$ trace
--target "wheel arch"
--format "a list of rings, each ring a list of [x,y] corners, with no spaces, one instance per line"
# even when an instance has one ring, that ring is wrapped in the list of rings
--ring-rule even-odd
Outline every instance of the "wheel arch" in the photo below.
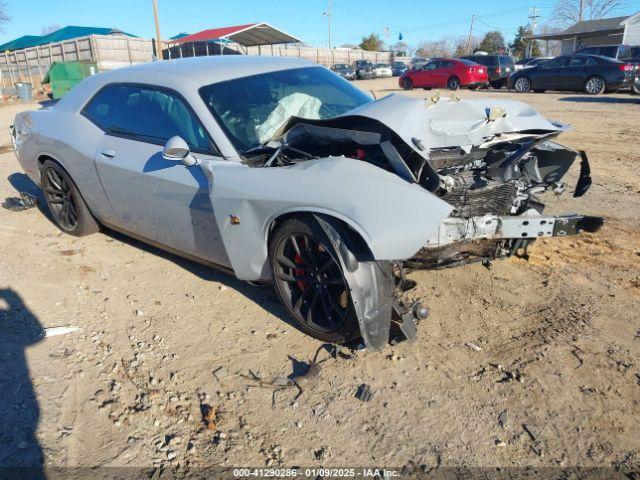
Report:
[[[351,219],[347,218],[338,212],[315,208],[304,208],[279,213],[267,222],[267,227],[265,235],[266,245],[270,244],[273,234],[280,224],[291,218],[310,217],[315,217],[320,216],[338,226],[342,233],[346,233],[350,242],[350,246],[359,259],[372,260],[373,256],[371,249],[367,240],[368,236],[363,228]]]
[[[37,156],[36,162],[38,170],[41,176],[44,165],[47,160],[48,160],[56,164],[66,173],[73,184],[90,213],[96,220],[97,218],[90,205],[87,201],[87,197],[74,179],[68,168],[60,161],[52,155],[48,153],[42,153]]]

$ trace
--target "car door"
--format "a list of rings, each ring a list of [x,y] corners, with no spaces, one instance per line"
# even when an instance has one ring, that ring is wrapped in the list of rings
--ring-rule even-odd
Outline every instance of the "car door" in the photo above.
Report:
[[[96,152],[95,163],[100,180],[113,212],[111,222],[113,227],[170,249],[224,266],[229,264],[215,219],[209,193],[209,183],[200,165],[187,168],[178,161],[165,160],[162,156],[163,145],[168,138],[178,134],[185,140],[196,157],[202,162],[225,162],[218,153],[204,127],[185,101],[177,93],[156,87],[141,85],[113,85],[107,88],[118,89],[118,102],[110,117],[100,122],[105,132]],[[92,113],[100,110],[94,99],[83,113],[91,119]]]
[[[443,88],[447,88],[447,83],[449,78],[454,75],[454,68],[455,64],[451,61],[442,60],[438,62],[438,67],[434,72],[435,80],[438,87]]]
[[[552,89],[561,90],[566,88],[567,80],[567,74],[566,69],[571,58],[566,56],[561,56],[548,61],[539,66],[534,73],[531,74],[533,82],[533,89]]]
[[[595,61],[587,56],[578,55],[571,57],[569,65],[566,68],[566,80],[565,89],[580,91],[583,90],[586,79],[590,76],[594,68],[597,64]]]
[[[414,80],[414,85],[417,87],[435,87],[435,79],[434,72],[437,67],[438,63],[437,61],[432,61],[427,64],[419,70],[414,74],[416,80]]]

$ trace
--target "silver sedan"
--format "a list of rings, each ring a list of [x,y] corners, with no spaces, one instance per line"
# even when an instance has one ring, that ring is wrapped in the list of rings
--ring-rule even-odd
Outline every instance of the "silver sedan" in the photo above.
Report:
[[[380,349],[388,342],[393,321],[407,338],[415,339],[415,320],[426,316],[426,308],[405,302],[403,293],[413,285],[404,275],[413,268],[432,269],[520,254],[537,238],[598,230],[603,220],[580,215],[544,216],[539,195],[550,189],[559,194],[565,188],[561,178],[579,155],[552,140],[567,127],[547,120],[525,104],[500,100],[417,99],[393,94],[377,101],[327,69],[299,59],[235,56],[162,61],[110,71],[87,78],[52,107],[18,114],[10,130],[16,155],[25,172],[41,186],[54,220],[62,231],[79,237],[108,227],[252,282],[272,282],[279,298],[301,330],[323,341],[344,342],[362,338],[370,349]],[[582,195],[591,184],[586,154],[580,153],[580,179],[573,195]]]

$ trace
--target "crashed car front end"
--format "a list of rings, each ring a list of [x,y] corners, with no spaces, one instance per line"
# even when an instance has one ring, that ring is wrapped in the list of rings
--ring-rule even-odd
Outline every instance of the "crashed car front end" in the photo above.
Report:
[[[248,154],[244,163],[256,171],[277,171],[288,186],[290,201],[274,200],[269,192],[260,195],[260,180],[274,175],[255,174],[254,200],[221,192],[214,202],[245,209],[265,226],[280,213],[302,208],[314,214],[338,253],[350,250],[341,247],[341,228],[353,231],[369,245],[369,254],[356,259],[340,258],[365,342],[370,349],[379,350],[388,342],[391,321],[397,322],[407,338],[415,338],[415,319],[425,315],[420,305],[405,305],[402,294],[410,284],[404,274],[413,269],[432,269],[516,255],[526,256],[527,247],[538,238],[598,231],[604,220],[584,215],[545,215],[540,195],[550,190],[560,195],[567,188],[561,180],[579,157],[580,176],[573,194],[579,198],[591,184],[588,156],[557,144],[554,139],[569,127],[548,120],[524,103],[511,101],[442,99],[437,96],[426,100],[397,95],[391,95],[330,119],[289,118],[266,143]],[[212,173],[231,183],[227,170]],[[293,198],[306,197],[306,205],[296,205]],[[403,246],[401,250],[393,248],[393,241]],[[240,238],[227,244],[242,245]],[[236,252],[239,259],[248,249]],[[328,184],[333,196],[327,197]],[[220,225],[224,237],[226,225]]]

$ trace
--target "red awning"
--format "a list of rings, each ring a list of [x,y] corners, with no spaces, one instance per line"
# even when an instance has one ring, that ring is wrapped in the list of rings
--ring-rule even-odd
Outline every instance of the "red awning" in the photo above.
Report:
[[[182,43],[217,40],[227,40],[247,47],[252,46],[292,43],[300,42],[300,40],[290,35],[263,22],[258,23],[204,30],[181,38],[176,40],[176,43]]]

